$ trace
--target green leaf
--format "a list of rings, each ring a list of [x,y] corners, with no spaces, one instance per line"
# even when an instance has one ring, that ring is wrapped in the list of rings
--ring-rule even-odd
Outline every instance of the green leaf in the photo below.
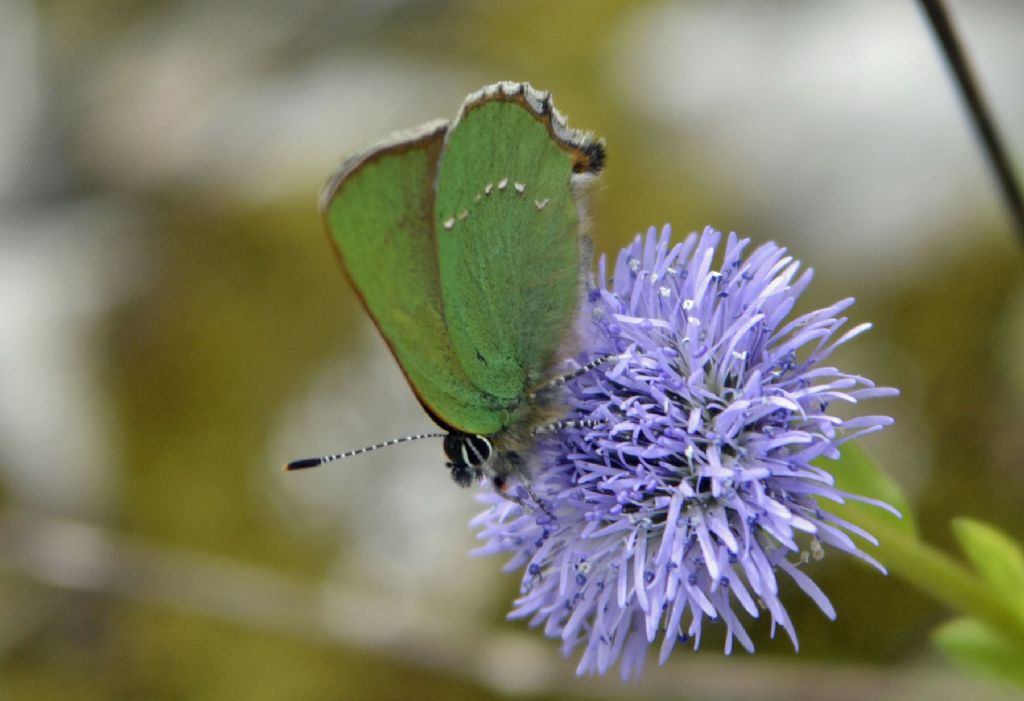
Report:
[[[953,528],[961,547],[974,568],[999,596],[1008,602],[1024,622],[1024,553],[1018,543],[1008,536],[990,525],[969,518],[961,517],[953,520]]]
[[[997,634],[978,620],[971,618],[959,618],[940,626],[932,634],[932,642],[955,663],[968,672],[982,676],[987,676],[1009,681],[1024,688],[1024,649],[1011,643],[1005,638]]]
[[[871,524],[882,518],[889,527],[896,527],[910,535],[916,535],[916,528],[911,508],[897,483],[885,473],[855,443],[848,443],[842,447],[842,455],[838,461],[818,461],[818,465],[834,475],[837,487],[843,491],[881,501],[890,505],[899,511],[903,518],[898,518],[873,505],[851,500],[842,505],[827,504],[827,510],[871,531]]]

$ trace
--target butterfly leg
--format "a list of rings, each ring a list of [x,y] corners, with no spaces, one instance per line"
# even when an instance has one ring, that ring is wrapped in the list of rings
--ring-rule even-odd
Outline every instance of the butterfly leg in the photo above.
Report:
[[[503,475],[495,475],[492,479],[496,492],[504,498],[515,503],[520,506],[524,513],[531,513],[535,510],[539,510],[553,521],[556,517],[544,501],[538,496],[527,479],[520,479],[515,487],[511,485],[507,477]],[[528,499],[517,493],[517,489],[523,489]]]

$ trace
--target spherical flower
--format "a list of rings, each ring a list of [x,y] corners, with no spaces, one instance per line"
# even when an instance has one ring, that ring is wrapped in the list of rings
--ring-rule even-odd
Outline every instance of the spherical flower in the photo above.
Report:
[[[563,641],[563,653],[583,647],[577,673],[604,672],[620,658],[624,679],[641,670],[649,646],[658,645],[662,664],[678,642],[699,646],[705,624],[724,623],[727,654],[736,640],[750,652],[754,647],[741,619],[765,614],[798,645],[794,626],[782,604],[779,590],[791,579],[830,619],[836,615],[827,597],[803,570],[809,554],[818,557],[827,545],[883,567],[857,547],[850,533],[877,545],[871,535],[827,512],[827,503],[860,498],[838,490],[830,473],[812,461],[838,457],[840,444],[893,423],[885,416],[838,417],[829,410],[835,402],[856,405],[864,399],[897,393],[824,364],[832,350],[871,327],[865,323],[840,334],[851,298],[787,321],[795,303],[812,278],[810,269],[798,276],[799,263],[771,242],[743,256],[750,242],[731,233],[715,268],[721,234],[709,228],[672,247],[668,226],[659,235],[653,228],[620,253],[609,281],[602,257],[597,285],[590,290],[581,315],[582,363],[609,355],[610,359],[567,383],[568,424],[545,442],[531,485],[514,501],[486,491],[480,497],[489,507],[472,521],[484,543],[475,554],[511,554],[506,570],[522,570],[520,594],[511,613]]]

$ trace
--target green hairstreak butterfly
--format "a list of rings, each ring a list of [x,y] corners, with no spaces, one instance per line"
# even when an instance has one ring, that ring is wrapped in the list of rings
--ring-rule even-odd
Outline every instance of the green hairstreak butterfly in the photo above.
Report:
[[[418,437],[444,437],[444,450],[455,482],[465,485],[488,476],[501,488],[509,476],[527,477],[526,457],[539,429],[559,417],[554,389],[564,380],[553,368],[571,348],[574,322],[590,261],[589,245],[581,226],[582,185],[600,171],[605,160],[604,143],[590,134],[569,129],[548,95],[524,83],[500,82],[467,96],[454,122],[438,120],[398,134],[346,160],[327,182],[319,204],[331,241],[350,280],[427,413],[446,432],[401,438],[365,449],[288,463],[286,469],[301,469]]]

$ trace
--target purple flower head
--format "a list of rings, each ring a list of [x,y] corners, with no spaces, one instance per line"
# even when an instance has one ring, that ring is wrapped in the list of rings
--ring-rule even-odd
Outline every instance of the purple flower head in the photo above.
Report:
[[[893,423],[885,416],[838,417],[829,411],[834,402],[856,405],[864,399],[897,393],[824,364],[833,349],[870,328],[866,323],[840,334],[851,299],[786,320],[812,275],[772,242],[743,255],[750,242],[730,233],[718,268],[714,267],[722,234],[709,228],[672,247],[668,226],[659,235],[653,228],[620,253],[609,281],[602,257],[598,285],[589,292],[581,317],[585,361],[611,354],[616,357],[567,384],[568,417],[586,424],[561,430],[546,448],[531,487],[546,508],[530,510],[488,491],[480,497],[490,507],[472,521],[484,543],[476,554],[511,554],[506,570],[523,570],[520,594],[509,617],[526,619],[563,643],[563,652],[583,648],[578,673],[604,672],[621,657],[623,678],[641,670],[648,646],[658,645],[662,664],[678,641],[698,648],[705,623],[724,623],[727,654],[736,642],[754,651],[742,618],[770,617],[772,634],[779,625],[797,646],[795,629],[779,597],[785,574],[831,618],[835,615],[829,600],[802,569],[809,553],[818,557],[827,545],[885,568],[859,549],[850,532],[876,544],[871,535],[825,511],[825,504],[858,497],[838,491],[829,472],[811,464],[817,457],[837,458],[840,444]]]

